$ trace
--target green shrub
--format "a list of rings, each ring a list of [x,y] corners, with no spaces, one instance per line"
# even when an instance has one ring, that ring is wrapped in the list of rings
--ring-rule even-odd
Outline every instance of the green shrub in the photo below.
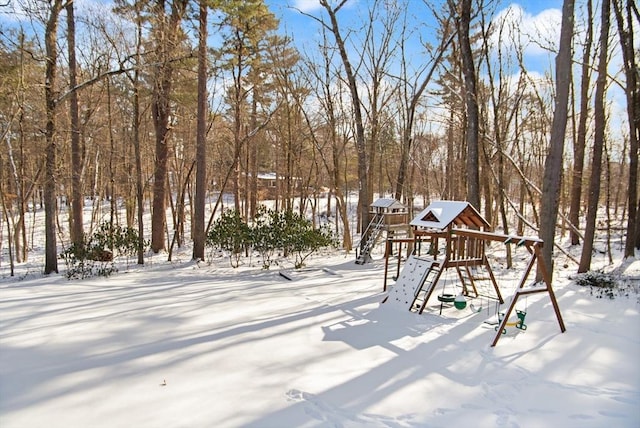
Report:
[[[312,254],[321,248],[337,246],[337,241],[332,232],[328,227],[324,226],[318,229],[314,229],[310,221],[298,214],[291,211],[284,212],[283,251],[287,254],[295,254],[295,268],[302,268],[306,259]]]
[[[207,235],[206,245],[212,247],[216,247],[228,252],[232,267],[238,267],[241,254],[250,244],[250,232],[249,227],[237,210],[225,210],[220,217],[213,224]]]
[[[284,230],[284,217],[282,213],[271,209],[267,209],[264,205],[260,205],[257,209],[256,217],[250,231],[253,249],[261,255],[263,269],[269,269],[272,263],[272,259],[275,253],[282,248],[283,244]]]
[[[68,279],[82,279],[94,276],[103,276],[108,277],[112,273],[117,271],[113,259],[113,254],[109,251],[98,245],[93,240],[84,238],[81,242],[73,243],[63,251],[62,256],[67,267],[66,275]]]
[[[70,279],[86,278],[93,276],[108,276],[112,273],[117,271],[114,260],[117,256],[132,256],[137,252],[138,244],[138,234],[136,230],[128,227],[123,228],[118,225],[112,225],[108,222],[102,222],[90,237],[84,237],[79,243],[73,243],[63,251],[62,256],[67,266],[66,276]],[[149,248],[149,242],[144,240],[143,244],[145,248]]]
[[[127,227],[122,227],[118,225],[112,225],[108,222],[103,222],[93,234],[92,239],[96,246],[111,250],[115,256],[124,256],[129,257],[134,256],[137,252],[139,241],[139,236],[137,230]],[[143,244],[144,249],[149,248],[150,242],[145,240]]]
[[[337,241],[328,227],[314,229],[310,221],[298,214],[291,211],[282,212],[269,209],[264,206],[259,206],[252,226],[247,225],[240,214],[235,210],[226,210],[214,223],[207,236],[207,246],[221,249],[229,253],[232,267],[237,267],[242,253],[250,248],[260,254],[263,268],[269,270],[276,252],[280,252],[286,257],[294,253],[296,269],[304,266],[304,261],[312,254],[322,247],[337,246]]]

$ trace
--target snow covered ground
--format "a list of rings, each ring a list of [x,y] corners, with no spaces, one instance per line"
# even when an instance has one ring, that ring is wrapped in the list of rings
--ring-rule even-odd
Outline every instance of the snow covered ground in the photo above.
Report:
[[[0,427],[449,427],[453,426],[506,427],[640,427],[640,305],[637,294],[640,259],[622,265],[629,292],[609,300],[568,279],[576,266],[556,270],[554,286],[567,330],[561,333],[547,295],[526,298],[527,331],[510,328],[494,348],[490,347],[496,331],[484,321],[496,315],[492,301],[478,299],[481,313],[445,307],[441,317],[435,296],[422,316],[381,303],[384,266],[382,259],[356,266],[353,255],[327,254],[312,259],[305,271],[291,271],[291,280],[257,267],[230,268],[225,260],[196,264],[185,253],[170,264],[157,255],[143,267],[131,266],[110,277],[68,281],[63,275],[43,277],[34,269],[9,278],[6,263],[0,269]],[[506,290],[520,278],[521,271],[501,269],[500,254],[491,259],[501,287]],[[527,256],[517,253],[519,267]]]

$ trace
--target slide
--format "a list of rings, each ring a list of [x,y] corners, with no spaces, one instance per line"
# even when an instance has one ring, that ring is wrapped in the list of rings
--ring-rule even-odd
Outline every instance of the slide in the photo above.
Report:
[[[408,311],[415,298],[416,293],[420,290],[434,262],[432,259],[421,258],[411,255],[407,260],[396,282],[390,289],[388,296],[385,301],[385,304],[399,307]]]

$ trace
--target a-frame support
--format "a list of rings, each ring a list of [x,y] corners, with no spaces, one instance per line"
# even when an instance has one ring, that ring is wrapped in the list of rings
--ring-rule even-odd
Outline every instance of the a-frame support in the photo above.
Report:
[[[534,239],[519,238],[517,245],[525,245],[528,250],[531,254],[531,258],[511,302],[504,315],[497,330],[497,333],[491,345],[495,347],[505,328],[511,313],[514,309],[519,297],[539,293],[548,293],[556,315],[561,331],[563,334],[566,330],[560,311],[554,291],[551,285],[551,278],[541,253],[543,241]],[[529,289],[524,289],[524,285],[536,261],[542,276],[544,287],[540,287]],[[505,242],[507,244],[512,243],[512,238],[508,238]]]

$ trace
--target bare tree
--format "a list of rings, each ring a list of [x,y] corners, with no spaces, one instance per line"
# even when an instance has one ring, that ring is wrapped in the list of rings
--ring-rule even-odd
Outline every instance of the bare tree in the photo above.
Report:
[[[62,0],[53,0],[50,5],[49,13],[45,30],[45,51],[46,55],[44,92],[45,92],[46,117],[45,136],[45,179],[43,185],[43,190],[45,210],[45,261],[44,274],[58,273],[57,254],[56,221],[57,204],[56,185],[56,126],[57,98],[56,94],[58,50],[57,45],[57,32],[60,14],[64,4]]]
[[[13,256],[11,261],[23,262],[28,259],[28,238],[25,217],[28,213],[27,204],[33,193],[40,189],[40,176],[43,171],[44,159],[40,156],[41,150],[34,145],[28,135],[38,135],[39,122],[33,118],[43,116],[45,110],[41,102],[41,88],[39,76],[42,70],[37,61],[28,51],[30,43],[26,37],[24,31],[20,30],[16,37],[18,41],[14,50],[4,44],[0,44],[0,59],[2,63],[0,85],[0,114],[4,119],[0,131],[0,154],[3,158],[3,175],[7,181],[4,190],[10,195],[3,195],[4,210],[9,229],[6,234],[13,234]]]
[[[510,56],[504,54],[503,49],[506,44],[505,33],[512,28],[507,28],[507,23],[504,19],[495,26],[486,23],[484,10],[481,12],[485,65],[488,77],[487,82],[488,89],[487,114],[491,117],[487,119],[487,129],[485,137],[486,142],[483,146],[486,163],[485,169],[491,172],[495,185],[486,184],[487,192],[495,187],[497,209],[502,223],[503,233],[510,234],[509,222],[507,216],[506,203],[508,186],[506,154],[509,134],[518,112],[525,88],[525,77],[521,73],[515,86],[511,85],[511,80],[506,74],[507,62]],[[493,32],[496,37],[497,58],[495,62],[491,60],[488,42]],[[508,268],[512,268],[512,255],[511,248],[507,245],[506,252],[506,263]],[[486,210],[491,206],[490,200],[487,196]]]
[[[348,214],[344,178],[346,167],[347,138],[339,133],[339,120],[342,96],[332,85],[332,51],[329,46],[327,40],[326,28],[322,27],[323,42],[320,47],[322,57],[321,62],[317,63],[309,60],[307,64],[308,75],[314,79],[308,85],[315,87],[316,95],[321,105],[321,113],[323,117],[316,123],[312,120],[310,112],[302,107],[302,111],[312,140],[329,177],[331,191],[335,194],[337,214],[340,218],[343,228],[343,247],[347,252],[352,250],[352,240]],[[297,103],[302,104],[301,100],[296,97]]]
[[[593,36],[593,23],[592,0],[587,0],[586,35],[583,48],[581,71],[580,100],[579,118],[573,152],[573,166],[571,180],[571,189],[569,219],[572,224],[577,227],[580,222],[580,210],[582,198],[582,187],[587,127],[587,120],[589,116],[589,84],[591,76],[591,52]],[[573,228],[570,231],[571,245],[577,245],[580,241],[580,236]]]
[[[601,24],[599,44],[600,52],[599,52],[598,75],[596,86],[594,113],[594,139],[590,180],[584,242],[578,272],[585,272],[590,269],[596,225],[596,219],[600,194],[603,148],[604,144],[606,121],[604,101],[605,97],[607,78],[609,32],[610,24],[610,0],[603,0],[601,8]]]
[[[71,171],[72,177],[71,212],[72,210],[71,226],[71,240],[77,244],[81,244],[84,238],[83,213],[83,197],[81,173],[82,169],[82,151],[80,141],[80,124],[78,106],[78,95],[76,90],[72,90],[77,86],[77,72],[75,30],[74,1],[69,1],[66,6],[67,22],[67,36],[69,71],[69,85],[71,92],[69,99],[69,110],[71,126],[71,150],[72,166]]]
[[[448,0],[452,11],[457,10],[456,19],[457,31],[464,78],[464,88],[466,111],[466,130],[465,135],[467,146],[466,170],[467,174],[467,199],[476,209],[480,209],[479,143],[479,111],[477,95],[477,82],[472,49],[470,40],[471,0],[460,0],[459,9],[452,0]]]
[[[401,66],[402,74],[400,84],[401,97],[405,115],[400,145],[400,162],[396,182],[394,199],[401,200],[403,195],[408,196],[405,187],[405,183],[408,173],[409,158],[414,140],[413,132],[420,101],[435,72],[440,65],[444,54],[454,40],[456,33],[451,24],[449,16],[444,18],[438,16],[434,13],[440,25],[438,46],[432,52],[430,61],[418,70],[413,81],[409,78],[408,67],[409,59],[405,50],[405,45],[408,41],[405,26],[403,30],[401,45]]]
[[[381,183],[383,161],[389,164],[389,156],[385,157],[384,132],[392,128],[388,122],[388,109],[397,87],[385,84],[390,73],[392,62],[396,54],[399,44],[396,39],[396,29],[403,9],[402,5],[395,2],[383,2],[376,0],[369,4],[361,63],[364,77],[368,84],[364,86],[365,96],[363,102],[363,109],[367,118],[367,132],[368,140],[366,152],[367,159],[369,195],[374,195],[374,178],[376,174],[379,183],[377,191],[381,194],[385,190]],[[377,22],[382,24],[383,31],[376,31]]]
[[[574,22],[574,0],[564,0],[563,5],[559,50],[556,59],[556,84],[555,105],[549,151],[546,158],[544,172],[541,201],[540,226],[539,234],[545,243],[542,252],[544,264],[549,267],[549,273],[552,277],[553,268],[552,257],[556,223],[558,214],[560,189],[562,178],[562,166],[567,118],[572,59],[571,50]],[[539,270],[536,277],[541,278]]]
[[[356,73],[351,64],[337,18],[337,14],[342,7],[346,4],[347,0],[343,0],[333,7],[329,4],[328,0],[319,0],[321,4],[327,12],[330,19],[331,25],[328,25],[321,20],[318,21],[329,30],[333,35],[344,67],[351,96],[352,107],[354,116],[356,147],[358,162],[358,183],[359,187],[358,198],[360,221],[360,225],[363,230],[369,223],[369,205],[371,202],[372,196],[369,192],[368,161],[361,102],[357,84]],[[367,236],[361,236],[361,244],[365,245]]]
[[[634,19],[632,10],[635,11],[636,23],[638,19],[638,11],[634,7],[632,1],[627,1],[625,9],[627,15],[623,15],[620,0],[612,0],[617,23],[618,33],[622,50],[624,69],[626,81],[627,114],[628,118],[630,147],[629,158],[628,216],[627,225],[627,235],[624,253],[624,257],[634,257],[634,248],[640,249],[640,199],[638,195],[638,158],[640,134],[640,77],[638,71],[637,55],[634,46]]]
[[[206,150],[207,100],[207,18],[208,6],[206,0],[199,0],[198,74],[197,115],[195,193],[193,227],[192,235],[193,237],[193,259],[205,260],[205,206],[206,184]]]
[[[134,65],[126,75],[131,87],[131,91],[127,91],[131,96],[131,114],[124,115],[126,121],[131,120],[127,127],[131,127],[131,136],[134,159],[134,172],[137,228],[138,233],[137,254],[137,264],[144,265],[144,192],[143,169],[143,158],[141,144],[141,93],[143,65],[143,5],[138,2],[128,5],[125,0],[116,0],[116,12],[128,15],[128,18],[135,24],[135,32],[133,53],[127,60],[132,61]]]
[[[156,0],[153,4],[154,19],[155,61],[153,73],[153,95],[152,112],[155,131],[155,160],[153,192],[152,230],[151,249],[157,253],[165,248],[166,223],[167,183],[167,164],[169,153],[169,139],[171,127],[169,121],[171,113],[171,94],[173,87],[173,81],[175,53],[180,39],[180,24],[186,9],[187,0],[174,0],[170,5],[170,11],[165,10],[165,0]]]
[[[132,122],[133,142],[135,158],[135,176],[136,188],[137,214],[138,232],[137,255],[137,263],[141,265],[144,264],[144,198],[142,172],[142,158],[140,145],[140,72],[139,67],[141,60],[142,27],[141,10],[137,6],[135,10],[136,34],[135,62],[138,66],[135,69],[131,78],[133,89],[133,109]]]

